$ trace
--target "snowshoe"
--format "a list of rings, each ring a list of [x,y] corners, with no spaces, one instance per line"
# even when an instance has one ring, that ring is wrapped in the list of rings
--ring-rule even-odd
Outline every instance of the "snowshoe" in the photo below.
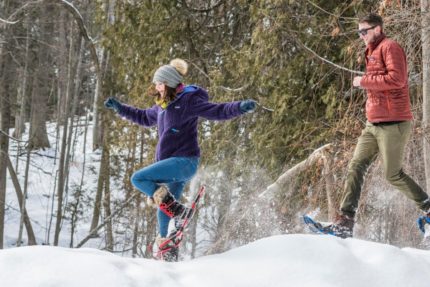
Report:
[[[334,223],[325,223],[319,222],[307,215],[304,215],[303,218],[304,222],[308,227],[311,232],[319,234],[325,234],[334,236],[342,238],[347,238],[352,237],[353,233],[353,228],[354,222],[352,218],[346,217],[345,219],[341,219],[337,218]]]
[[[424,215],[426,216],[422,216],[417,219],[417,223],[418,227],[422,233],[423,233],[425,237],[430,237],[430,215]]]
[[[194,215],[198,204],[201,198],[205,191],[205,186],[202,186],[192,202],[191,207],[184,207],[185,212],[181,212],[181,216],[174,217],[175,223],[175,229],[169,233],[168,237],[163,239],[165,240],[157,245],[159,247],[155,257],[157,259],[161,259],[167,261],[178,261],[178,255],[179,247],[183,239],[184,230],[188,225],[190,221]],[[172,259],[177,258],[174,260]]]

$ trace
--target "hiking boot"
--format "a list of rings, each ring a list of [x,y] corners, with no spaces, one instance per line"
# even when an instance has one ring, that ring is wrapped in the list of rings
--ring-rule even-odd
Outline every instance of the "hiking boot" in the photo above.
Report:
[[[168,244],[164,244],[164,245],[165,246],[161,247],[166,240],[169,240],[166,238],[158,236],[156,239],[156,243],[159,248],[158,255],[158,259],[160,259],[169,262],[176,262],[178,261],[179,249],[176,245],[175,247],[174,241]]]
[[[157,206],[153,197],[147,197],[146,203],[148,204],[146,205],[152,208],[156,208],[159,206]]]
[[[159,207],[161,211],[171,218],[175,218],[175,226],[178,219],[186,219],[191,210],[191,208],[188,208],[176,200],[173,196],[167,189],[168,188],[164,186],[160,186],[160,188],[154,193],[153,197],[155,202]]]
[[[333,223],[327,226],[323,227],[323,232],[329,234],[342,238],[347,238],[352,237],[353,233],[354,223],[354,218],[351,217],[346,215],[340,214],[337,214]]]
[[[167,251],[162,254],[162,256],[163,260],[169,262],[177,262],[179,257],[179,248],[177,247],[172,247]]]

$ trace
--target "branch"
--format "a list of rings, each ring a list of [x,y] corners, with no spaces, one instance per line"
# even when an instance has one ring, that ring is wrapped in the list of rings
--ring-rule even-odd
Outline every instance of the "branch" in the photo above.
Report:
[[[327,14],[335,17],[338,18],[353,20],[359,20],[355,17],[345,17],[334,14],[324,9],[313,2],[308,0],[307,1],[307,2],[318,9]]]
[[[134,198],[140,194],[140,192],[135,192],[131,197],[109,216],[105,218],[105,220],[99,225],[95,228],[90,231],[89,234],[76,245],[75,248],[79,248],[83,246],[88,240],[94,237],[98,230],[99,230],[105,226],[106,224],[110,222],[112,218],[121,212]]]
[[[266,190],[261,193],[258,197],[264,197],[271,194],[275,193],[285,186],[291,183],[297,176],[301,172],[305,170],[316,162],[320,159],[325,159],[325,154],[332,148],[332,144],[326,144],[313,152],[308,158],[289,169],[284,173],[272,184],[266,188]]]
[[[33,8],[33,6],[36,6],[42,3],[45,0],[37,0],[39,1],[28,2],[19,8],[7,18],[6,22],[19,22],[19,20],[14,21],[14,19],[17,15],[26,11]]]
[[[92,59],[93,59],[96,70],[97,75],[99,76],[100,70],[99,60],[96,51],[95,45],[93,40],[90,36],[87,29],[82,16],[78,9],[71,3],[67,1],[63,0],[39,0],[37,1],[29,2],[25,4],[19,8],[6,19],[1,22],[15,23],[19,21],[14,21],[14,18],[21,13],[23,13],[43,3],[50,4],[57,4],[61,5],[71,13],[75,20],[78,25],[80,31],[85,40],[89,43],[90,47],[90,51]]]
[[[99,75],[100,71],[100,66],[94,42],[92,38],[91,38],[85,25],[84,20],[81,14],[77,8],[71,3],[68,2],[64,0],[45,0],[48,2],[57,3],[61,5],[69,11],[72,15],[77,23],[82,35],[87,42],[89,43],[91,56],[94,62],[94,64],[96,68],[97,75]]]
[[[300,45],[315,56],[321,60],[339,69],[355,74],[363,75],[365,73],[363,72],[349,69],[334,63],[320,56],[314,51],[308,47],[299,40],[296,38],[297,43]]]
[[[216,88],[218,88],[228,92],[240,92],[244,90],[250,86],[250,84],[245,84],[244,86],[237,88],[231,88],[223,86],[216,86]],[[209,80],[209,82],[213,82],[213,81],[208,74],[199,67],[194,63],[190,61],[189,61],[195,68]]]
[[[8,137],[8,138],[13,140],[17,142],[23,142],[28,143],[28,141],[20,140],[11,136],[6,132],[2,130],[0,130],[0,134],[2,134]]]
[[[203,13],[207,13],[211,11],[221,5],[225,1],[221,0],[219,1],[211,6],[212,7],[202,9],[200,8],[194,8],[189,6],[187,2],[188,1],[183,1],[183,3],[185,6],[185,7],[194,12]]]
[[[0,18],[0,22],[2,22],[6,24],[15,24],[19,22],[20,21],[10,21]]]
[[[223,86],[219,86],[216,88],[219,88],[225,91],[230,92],[240,92],[244,90],[249,87],[249,84],[247,84],[243,86],[238,88],[231,88]]]

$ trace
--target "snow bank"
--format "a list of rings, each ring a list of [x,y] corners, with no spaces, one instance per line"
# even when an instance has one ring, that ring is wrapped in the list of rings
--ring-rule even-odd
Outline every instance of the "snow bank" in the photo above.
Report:
[[[218,287],[223,286],[231,287],[292,286],[308,286],[323,287],[327,286],[370,287],[377,286],[426,287],[430,286],[430,251],[419,250],[410,248],[400,249],[393,246],[353,239],[344,240],[329,236],[298,235],[277,236],[266,238],[222,254],[203,257],[185,262],[171,263],[145,259],[136,259],[120,257],[107,252],[91,249],[70,249],[57,247],[41,246],[14,248],[0,251],[0,286],[28,287],[33,286],[59,286],[64,287],[73,286],[110,287],[119,286],[123,287],[156,286]]]

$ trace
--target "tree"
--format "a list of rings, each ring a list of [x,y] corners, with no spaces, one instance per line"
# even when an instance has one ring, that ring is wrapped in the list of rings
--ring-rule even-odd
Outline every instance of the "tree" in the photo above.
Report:
[[[11,127],[11,102],[14,97],[15,85],[14,79],[15,75],[15,69],[11,53],[12,49],[12,40],[13,32],[8,25],[5,27],[0,27],[2,32],[0,36],[0,115],[0,249],[4,248],[4,229],[5,215],[6,193],[6,182],[7,164],[9,148],[9,139],[8,134]],[[9,9],[9,3],[4,3],[4,7],[7,12]]]
[[[426,190],[430,191],[430,121],[430,1],[426,0],[421,0],[421,26],[422,56],[422,65],[423,89],[422,88],[423,96],[423,117],[422,121],[423,131],[423,154],[425,166]]]
[[[38,33],[40,36],[34,44],[32,51],[34,60],[33,63],[33,80],[31,102],[30,131],[30,138],[28,148],[32,150],[47,148],[50,147],[46,126],[48,106],[48,100],[50,95],[51,87],[48,83],[52,83],[53,76],[52,56],[46,48],[45,45],[50,45],[53,40],[51,36],[53,31],[53,26],[48,22],[54,11],[54,7],[49,5],[41,11],[41,16],[35,20],[38,24]]]

